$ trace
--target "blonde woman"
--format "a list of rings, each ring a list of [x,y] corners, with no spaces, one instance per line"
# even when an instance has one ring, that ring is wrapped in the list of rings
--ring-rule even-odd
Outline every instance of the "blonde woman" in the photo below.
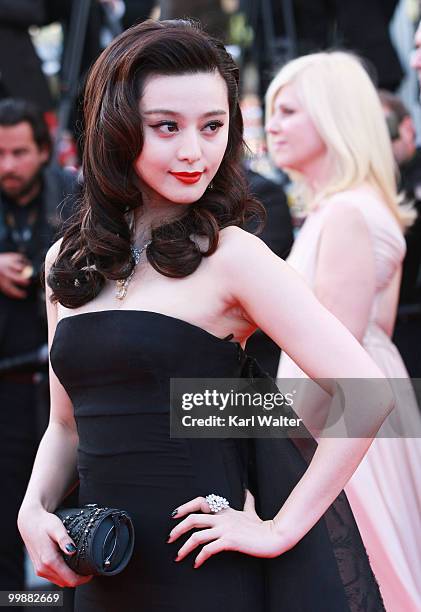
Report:
[[[421,610],[421,491],[421,448],[419,436],[421,424],[414,396],[407,384],[404,391],[401,382],[408,376],[399,354],[391,339],[395,320],[402,261],[405,251],[403,230],[414,218],[410,209],[399,206],[391,145],[377,93],[361,62],[353,55],[344,52],[315,53],[295,60],[284,66],[272,82],[267,93],[267,128],[269,149],[276,165],[290,173],[308,207],[308,215],[287,262],[304,276],[321,302],[343,323],[364,346],[383,371],[397,387],[398,411],[385,422],[380,436],[345,489],[355,515],[388,611],[395,612],[415,612]],[[283,354],[277,376],[291,378],[304,375],[288,355]]]

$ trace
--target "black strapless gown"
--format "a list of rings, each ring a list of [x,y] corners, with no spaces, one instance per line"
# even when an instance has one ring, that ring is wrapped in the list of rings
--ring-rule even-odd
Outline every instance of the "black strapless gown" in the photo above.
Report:
[[[208,439],[190,440],[169,438],[169,378],[234,378],[240,376],[244,363],[244,354],[236,343],[218,338],[198,327],[176,318],[149,311],[114,310],[71,315],[58,323],[51,351],[51,362],[55,372],[72,400],[79,437],[77,465],[80,479],[80,504],[93,503],[127,510],[133,518],[136,536],[134,555],[126,569],[115,577],[98,577],[76,589],[75,612],[239,612],[376,612],[384,609],[354,522],[345,526],[345,512],[331,513],[330,522],[339,525],[339,537],[333,538],[328,520],[322,519],[295,548],[275,560],[259,559],[233,552],[225,552],[213,557],[197,570],[192,567],[196,551],[182,562],[174,563],[177,552],[187,537],[172,544],[166,544],[168,533],[175,524],[170,512],[179,505],[197,496],[215,492],[228,498],[233,508],[241,510],[248,478],[247,466],[252,464],[257,483],[254,490],[262,517],[272,518],[307,466],[294,443],[289,440],[261,440],[253,442]]]

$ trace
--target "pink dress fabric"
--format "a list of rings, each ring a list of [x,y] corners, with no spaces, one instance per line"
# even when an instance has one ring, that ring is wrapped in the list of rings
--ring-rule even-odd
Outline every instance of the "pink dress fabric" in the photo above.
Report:
[[[421,612],[421,438],[379,437],[374,441],[367,454],[345,489],[362,536],[388,612]],[[382,293],[391,281],[404,256],[405,242],[397,223],[385,205],[375,196],[365,190],[355,205],[363,214],[370,232],[374,252],[376,288],[369,321],[363,341],[363,345],[376,363],[389,379],[407,379],[408,375],[398,350],[387,335],[376,322],[376,313]],[[314,287],[319,239],[325,222],[333,207],[340,204],[329,199],[309,214],[294,244],[288,263],[301,274],[310,286]],[[421,419],[411,385],[406,381],[406,394],[399,390],[400,402],[383,425],[381,432],[392,437],[397,424],[408,436],[420,431]],[[284,352],[279,363],[278,378],[296,378],[306,376]],[[391,380],[392,386],[399,382]]]

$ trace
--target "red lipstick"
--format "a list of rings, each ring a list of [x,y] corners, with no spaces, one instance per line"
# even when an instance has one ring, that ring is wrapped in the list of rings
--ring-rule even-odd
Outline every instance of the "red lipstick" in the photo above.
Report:
[[[203,172],[170,172],[170,174],[176,178],[178,180],[184,183],[185,184],[194,184],[198,182],[201,178]]]

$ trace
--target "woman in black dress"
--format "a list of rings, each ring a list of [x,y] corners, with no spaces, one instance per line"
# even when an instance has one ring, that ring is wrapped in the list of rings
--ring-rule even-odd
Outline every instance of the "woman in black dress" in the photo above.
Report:
[[[262,328],[314,378],[383,376],[346,329],[319,304],[305,284],[257,238],[239,228],[258,207],[248,194],[239,164],[242,152],[242,120],[238,102],[238,70],[222,44],[206,35],[190,22],[145,22],[123,33],[105,50],[92,69],[85,96],[84,192],[80,209],[61,241],[52,246],[46,260],[51,366],[51,421],[40,446],[18,523],[37,573],[62,586],[76,586],[77,612],[185,612],[218,610],[240,612],[379,610],[383,607],[357,532],[349,518],[345,499],[328,511],[361,459],[391,405],[388,395],[367,401],[366,412],[371,415],[366,439],[321,440],[308,468],[296,444],[283,440],[254,445],[254,489],[262,518],[254,510],[253,496],[246,490],[245,447],[230,439],[193,440],[169,438],[169,378],[234,378],[241,375],[246,359],[241,347],[257,327]],[[59,553],[71,550],[71,539],[53,511],[79,479],[81,502],[126,509],[134,519],[136,538],[134,556],[123,573],[113,577],[82,577],[69,570]],[[230,500],[230,506],[215,514],[203,496],[213,492]],[[198,544],[205,545],[192,558],[182,560]]]

